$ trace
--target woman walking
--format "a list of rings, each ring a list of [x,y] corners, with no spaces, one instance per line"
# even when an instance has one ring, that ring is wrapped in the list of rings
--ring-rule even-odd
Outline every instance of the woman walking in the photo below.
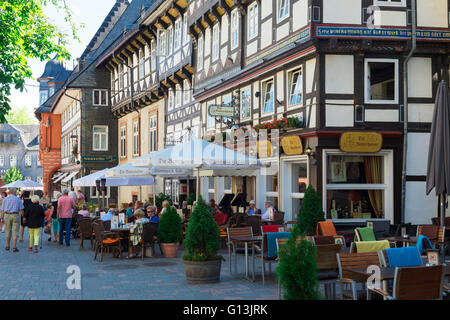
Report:
[[[28,228],[29,232],[29,246],[27,250],[32,251],[34,245],[34,252],[37,253],[38,251],[40,230],[43,223],[43,219],[45,218],[45,213],[43,207],[39,203],[39,196],[35,195],[31,198],[31,204],[25,209],[24,216],[24,222]]]
[[[22,201],[23,203],[24,209],[25,211],[30,204],[31,206],[32,201],[30,199],[30,192],[28,191],[23,191],[22,195],[21,196]],[[23,217],[22,217],[21,221],[20,236],[20,242],[23,242],[23,237],[26,224]]]

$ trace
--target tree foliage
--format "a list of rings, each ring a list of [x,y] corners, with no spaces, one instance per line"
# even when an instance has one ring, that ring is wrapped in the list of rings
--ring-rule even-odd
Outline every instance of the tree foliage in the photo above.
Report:
[[[2,0],[0,3],[0,123],[6,123],[6,115],[11,108],[9,99],[12,85],[16,89],[23,91],[25,84],[25,80],[32,77],[32,73],[27,59],[36,58],[42,61],[49,60],[53,54],[57,54],[60,59],[70,59],[70,52],[65,48],[67,46],[69,37],[79,40],[77,36],[77,26],[72,18],[72,12],[63,0]],[[68,35],[59,31],[56,26],[52,24],[46,16],[43,10],[45,6],[54,6],[64,11],[65,15],[65,21],[70,24],[72,31],[72,35]]]
[[[16,168],[15,166],[11,166],[6,172],[2,179],[5,183],[6,184],[8,184],[18,180],[20,180],[23,178],[20,169]]]
[[[217,224],[214,220],[213,215],[201,196],[199,196],[199,200],[194,208],[186,230],[186,236],[184,242],[185,253],[183,255],[183,260],[194,261],[204,261],[220,259],[221,257],[216,255],[220,247],[220,239],[219,228]]]
[[[150,198],[148,201],[150,204],[155,206],[160,209],[162,208],[162,204],[165,200],[169,201],[170,204],[171,202],[171,196],[163,193],[158,193],[160,194],[155,195],[156,204],[153,203],[153,198]]]
[[[158,231],[158,243],[178,243],[182,237],[181,233],[182,229],[181,222],[181,218],[178,214],[175,208],[169,206],[166,211],[162,214],[159,222]]]
[[[22,107],[13,107],[6,116],[6,122],[10,124],[15,124],[19,125],[26,124],[36,124],[37,122],[35,118],[31,116],[32,114],[28,108],[24,106]]]
[[[316,231],[317,223],[324,220],[324,213],[322,208],[321,199],[313,187],[309,185],[305,192],[304,198],[302,202],[302,207],[297,219],[300,233],[308,235],[314,235]]]

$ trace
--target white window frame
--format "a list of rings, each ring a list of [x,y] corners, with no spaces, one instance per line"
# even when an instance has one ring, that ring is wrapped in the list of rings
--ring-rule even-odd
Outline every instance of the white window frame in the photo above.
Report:
[[[93,146],[92,144],[93,151],[108,151],[109,138],[108,135],[108,126],[102,125],[94,125],[92,130],[93,136]],[[104,135],[105,135],[106,139],[105,142],[105,146],[106,147],[102,148],[101,143],[101,136]],[[97,133],[95,132],[95,128],[104,128],[106,132],[102,133]],[[99,135],[99,144],[98,149],[95,145],[95,136],[98,135]]]
[[[156,69],[156,47],[155,42],[153,39],[151,42],[151,69],[153,73]]]
[[[174,108],[175,102],[174,91],[171,87],[168,91],[168,97],[167,102],[168,104],[167,109],[168,111],[172,111]]]
[[[183,89],[183,94],[184,92],[183,99],[183,104],[187,104],[191,102],[190,89],[191,91],[190,86],[188,80],[184,80]]]
[[[0,155],[0,167],[4,167],[5,165],[5,159],[4,155]]]
[[[252,3],[248,8],[248,35],[246,39],[251,40],[257,37],[259,33],[259,6],[257,2]]]
[[[32,159],[31,155],[25,155],[25,166],[27,167],[31,167],[32,165]]]
[[[239,19],[239,13],[237,9],[234,9],[231,13],[231,37],[230,42],[231,50],[233,50],[239,46],[239,30],[240,26]]]
[[[365,59],[364,77],[364,81],[365,103],[368,104],[398,104],[399,102],[399,59],[387,59],[369,58]],[[394,63],[395,71],[395,77],[394,100],[371,100],[369,92],[370,88],[369,87],[369,63],[371,62],[390,63]]]
[[[183,34],[182,39],[183,37],[183,43],[185,44],[189,42],[189,38],[188,27],[188,20],[187,13],[185,13],[183,17]]]
[[[40,105],[41,105],[47,101],[48,99],[48,92],[47,90],[44,90],[40,91]]]
[[[158,124],[157,114],[155,113],[154,113],[149,115],[149,152],[153,152],[158,150],[157,132]]]
[[[40,161],[39,155],[37,155],[37,166],[39,167],[43,166],[42,165]]]
[[[92,94],[92,102],[93,106],[108,106],[108,90],[100,89],[93,89]],[[97,104],[95,101],[95,94],[98,92],[99,97],[98,95],[99,100]],[[103,94],[105,97],[105,103],[103,104],[102,102],[102,98]]]
[[[216,23],[213,27],[212,47],[212,62],[214,62],[218,60],[219,59],[220,45],[220,34],[219,23]]]
[[[36,180],[37,180],[37,183],[43,184],[43,177],[42,176],[38,176]]]
[[[274,113],[276,108],[275,103],[275,83],[274,78],[270,78],[265,80],[261,83],[262,88],[261,101],[261,113],[265,115]],[[270,82],[272,82],[272,92],[273,106],[273,110],[269,111],[265,111],[266,101],[266,85]]]
[[[159,49],[159,56],[163,57],[167,56],[167,31],[165,30],[159,30],[159,37],[158,41]]]
[[[242,89],[240,93],[241,97],[240,98],[240,115],[241,121],[245,121],[251,119],[252,111],[252,90],[250,86],[249,87]],[[243,96],[244,92],[246,92],[249,91],[249,96],[248,94],[249,102],[248,101],[249,116],[247,117],[243,117],[243,103],[244,101]]]
[[[181,107],[182,103],[182,89],[180,85],[178,84],[176,84],[175,89],[175,108],[177,108]]]
[[[287,107],[288,109],[292,109],[301,106],[303,103],[304,96],[303,79],[303,69],[304,68],[300,67],[299,68],[295,68],[288,71],[287,74],[287,81],[286,83],[288,84],[287,89]],[[300,89],[301,98],[300,102],[295,104],[291,104],[292,89],[292,85],[291,80],[293,79],[293,75],[298,72],[299,73],[300,81],[301,82],[297,82],[296,89]]]
[[[207,129],[215,129],[215,123],[216,125],[215,117],[210,116],[208,111],[209,107],[210,106],[215,104],[215,101],[210,101],[212,102],[207,103]]]
[[[285,20],[290,17],[290,0],[277,0],[277,22],[279,23]],[[281,8],[284,3],[283,10],[285,14],[282,16],[280,16],[281,12],[282,12],[282,8]],[[287,14],[285,13],[286,11],[287,9]]]
[[[90,187],[90,198],[92,198],[96,199],[100,196],[101,199],[101,194],[97,195],[96,187]],[[106,187],[105,198],[109,198],[110,196],[110,187],[108,186]]]
[[[180,18],[175,21],[175,25],[174,30],[175,28],[174,37],[174,50],[178,50],[181,46],[182,40],[182,19]]]
[[[25,181],[32,181],[31,177],[30,176],[26,176],[25,179]]]
[[[139,50],[138,63],[138,67],[139,79],[144,79],[145,77],[145,59],[144,52],[141,48],[141,50]]]
[[[122,158],[126,158],[127,156],[127,129],[126,125],[124,125],[120,127],[120,157]]]
[[[205,37],[201,36],[198,41],[197,60],[197,70],[199,71],[203,69],[204,63],[204,38]]]
[[[13,166],[17,167],[17,156],[15,155],[10,155],[10,164],[11,168]]]
[[[396,2],[394,2],[391,0],[374,0],[374,6],[384,6],[401,7],[405,7],[406,5],[406,0],[401,0],[401,2],[400,3]]]
[[[324,187],[323,192],[322,203],[326,220],[327,214],[327,190],[384,190],[384,216],[383,220],[390,220],[392,224],[394,218],[393,199],[393,151],[384,149],[377,153],[353,153],[351,154],[342,152],[338,149],[326,149],[322,151],[323,161],[322,183]],[[384,184],[327,184],[327,169],[328,164],[327,157],[331,155],[338,155],[346,156],[350,155],[359,156],[384,156],[383,166],[384,165]],[[338,219],[337,222],[352,222],[365,221],[368,219]]]
[[[172,26],[170,26],[167,31],[168,33],[168,38],[167,36],[168,42],[168,55],[172,55],[174,50],[174,31]]]
[[[230,194],[232,193],[233,183],[232,177],[224,177],[223,181],[224,189],[224,194]],[[225,181],[227,179],[231,179],[230,185],[230,189],[225,189],[225,184],[226,186]]]
[[[139,154],[139,120],[134,120],[132,124],[133,142],[132,152],[133,156],[138,156]]]

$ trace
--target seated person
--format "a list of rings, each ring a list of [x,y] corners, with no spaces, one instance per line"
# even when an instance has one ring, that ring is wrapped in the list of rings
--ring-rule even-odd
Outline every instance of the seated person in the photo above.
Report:
[[[87,209],[87,205],[85,204],[82,205],[82,210],[79,210],[78,213],[79,214],[85,217],[89,217],[90,214],[89,213]]]
[[[265,220],[271,220],[276,212],[274,207],[272,201],[269,200],[265,202],[265,206],[266,210],[262,216],[262,219]],[[271,218],[271,214],[272,212],[272,216]]]
[[[183,204],[179,206],[179,209],[184,209],[182,210],[187,209],[189,208],[187,207],[188,205],[187,201],[183,201],[182,203]]]
[[[111,217],[117,215],[116,212],[117,211],[113,208],[110,208],[107,213],[104,214],[101,218],[102,221],[111,221]]]
[[[159,220],[157,212],[156,207],[152,206],[148,206],[147,209],[147,215],[150,220],[148,221],[153,222],[159,223]]]
[[[133,203],[129,203],[128,208],[126,211],[126,214],[128,218],[132,216],[133,214]]]
[[[215,201],[216,200],[212,199],[209,201],[209,205],[211,209],[211,213],[214,215],[215,214],[217,210],[217,205],[216,207]]]
[[[145,217],[145,212],[140,209],[139,209],[135,211],[134,215],[136,220],[133,226],[130,230],[130,241],[132,245],[129,249],[130,250],[129,257],[129,258],[133,258],[137,256],[133,253],[133,247],[138,245],[142,242],[143,224],[148,223],[151,221],[149,219]]]
[[[249,203],[249,207],[245,212],[248,216],[252,215],[256,215],[260,214],[260,211],[256,208],[256,204],[254,200],[251,200]]]
[[[229,215],[226,214],[221,211],[217,205],[215,207],[216,211],[217,212],[213,215],[214,219],[219,226],[226,224],[227,220],[228,222]]]

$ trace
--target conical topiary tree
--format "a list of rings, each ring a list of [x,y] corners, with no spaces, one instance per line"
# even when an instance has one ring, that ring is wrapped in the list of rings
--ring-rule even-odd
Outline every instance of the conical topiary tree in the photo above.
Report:
[[[166,211],[162,214],[159,222],[158,231],[158,243],[177,243],[181,240],[182,236],[181,232],[182,230],[181,222],[181,218],[178,214],[175,208],[169,206]]]
[[[186,236],[184,242],[185,253],[183,255],[183,260],[194,261],[204,261],[221,259],[221,257],[216,254],[220,247],[220,239],[219,228],[217,224],[214,220],[213,215],[201,196],[199,196],[199,200],[194,208],[186,230]]]
[[[302,207],[297,220],[299,228],[299,234],[314,235],[316,231],[317,223],[324,220],[324,214],[322,206],[320,197],[315,190],[310,184],[306,189],[304,198],[302,202]]]

